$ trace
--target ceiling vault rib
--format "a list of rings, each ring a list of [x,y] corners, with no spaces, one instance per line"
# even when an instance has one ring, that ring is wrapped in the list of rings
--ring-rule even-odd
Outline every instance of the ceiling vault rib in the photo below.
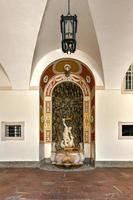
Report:
[[[30,87],[30,83],[32,75],[33,69],[32,70],[33,66],[33,62],[35,54],[37,42],[39,35],[39,34],[41,27],[43,19],[45,15],[46,10],[48,5],[48,0],[45,0],[45,2],[43,12],[40,18],[41,18],[39,27],[37,35],[36,40],[34,47],[32,59],[31,71],[30,74],[29,85]]]

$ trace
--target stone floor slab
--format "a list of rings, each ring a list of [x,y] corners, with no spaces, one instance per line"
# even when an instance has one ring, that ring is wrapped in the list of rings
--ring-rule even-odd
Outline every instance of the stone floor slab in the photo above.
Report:
[[[68,171],[70,170],[65,171],[61,170],[62,171],[50,171],[39,169],[0,169],[0,200],[133,200],[133,169],[111,168],[97,168],[97,169],[82,171]]]

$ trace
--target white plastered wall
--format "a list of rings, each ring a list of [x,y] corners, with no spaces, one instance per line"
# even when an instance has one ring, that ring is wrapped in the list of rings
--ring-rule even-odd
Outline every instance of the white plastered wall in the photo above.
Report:
[[[24,91],[20,90],[22,91],[0,91],[0,161],[38,161],[39,159],[39,91]],[[1,136],[1,123],[2,121],[13,122],[23,121],[25,122],[24,133],[24,140],[18,140],[10,141],[12,140],[2,141]]]
[[[96,93],[96,161],[133,161],[133,139],[118,139],[118,121],[126,121],[133,122],[133,95],[121,94],[121,90],[97,90]],[[2,141],[0,136],[0,161],[39,161],[39,91],[0,91],[0,135],[1,133],[1,121],[8,121],[6,122],[15,121],[25,121],[25,137],[24,141]]]
[[[96,160],[99,161],[133,161],[133,139],[118,139],[118,122],[120,121],[125,122],[133,122],[133,95],[125,94],[121,94],[121,90],[101,90],[97,91],[96,92]]]

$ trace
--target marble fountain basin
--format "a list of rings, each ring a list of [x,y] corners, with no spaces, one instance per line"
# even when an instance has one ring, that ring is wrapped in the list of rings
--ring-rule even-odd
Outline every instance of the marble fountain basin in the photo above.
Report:
[[[82,151],[78,149],[74,148],[65,148],[56,152],[52,152],[51,158],[52,164],[66,166],[66,167],[79,165],[83,165],[83,162],[85,158],[84,157],[84,153],[82,149]]]

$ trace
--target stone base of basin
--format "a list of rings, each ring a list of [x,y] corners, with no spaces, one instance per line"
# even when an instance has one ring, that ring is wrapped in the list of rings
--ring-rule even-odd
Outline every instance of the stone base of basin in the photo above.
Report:
[[[64,148],[66,149],[60,150],[62,151],[52,152],[51,157],[52,164],[59,165],[67,166],[82,165],[84,160],[84,155],[83,151],[80,151],[76,149],[68,148]]]

